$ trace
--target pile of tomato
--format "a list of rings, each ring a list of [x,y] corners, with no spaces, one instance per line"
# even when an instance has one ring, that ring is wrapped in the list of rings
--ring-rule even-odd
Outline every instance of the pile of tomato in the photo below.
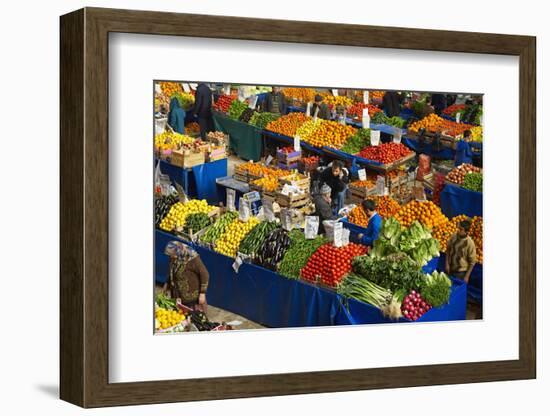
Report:
[[[222,112],[227,113],[231,104],[234,99],[235,98],[229,95],[221,95],[213,106],[214,109]]]
[[[318,281],[327,286],[336,287],[352,269],[352,258],[363,255],[367,253],[367,247],[359,244],[351,243],[344,247],[336,247],[331,243],[326,243],[319,248],[309,259],[305,266],[301,269],[301,277],[305,280],[312,282]]]
[[[346,111],[348,115],[361,117],[363,113],[363,109],[367,108],[369,116],[371,117],[378,112],[383,111],[375,105],[371,104],[357,103],[353,105]]]
[[[388,143],[383,143],[377,146],[369,146],[360,151],[358,155],[363,158],[379,162],[383,164],[387,164],[392,163],[412,153],[410,149],[404,145],[400,143],[395,143],[392,142]]]

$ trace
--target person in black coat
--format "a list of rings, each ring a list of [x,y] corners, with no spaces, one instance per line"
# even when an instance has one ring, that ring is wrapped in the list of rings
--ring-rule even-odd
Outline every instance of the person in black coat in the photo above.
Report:
[[[447,98],[445,94],[432,94],[431,99],[431,104],[434,109],[434,112],[438,115],[440,115],[443,109],[447,108]]]
[[[387,91],[384,95],[382,101],[382,105],[385,112],[388,117],[399,116],[401,110],[400,106],[401,100],[400,94],[395,91]]]
[[[266,112],[277,113],[281,115],[286,115],[287,111],[287,105],[285,97],[279,87],[272,87],[272,92],[267,93],[263,103],[263,111]]]
[[[197,118],[200,129],[201,140],[206,140],[206,134],[209,132],[214,131],[214,124],[212,112],[212,91],[206,83],[200,83],[196,89],[195,98],[195,103],[193,113]]]
[[[338,212],[343,207],[345,200],[345,196],[347,189],[347,185],[349,181],[349,175],[343,164],[340,160],[334,160],[330,165],[321,172],[320,179],[320,183],[328,185],[331,189],[331,195],[332,205],[335,206],[335,211]]]

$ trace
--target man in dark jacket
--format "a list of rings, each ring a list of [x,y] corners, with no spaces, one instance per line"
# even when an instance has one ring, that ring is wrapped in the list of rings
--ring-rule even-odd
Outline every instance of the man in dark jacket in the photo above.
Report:
[[[349,176],[347,171],[340,160],[334,160],[328,167],[323,170],[320,176],[320,183],[328,185],[331,189],[331,195],[332,205],[335,206],[335,211],[337,212],[344,206],[345,196],[347,189],[347,184],[349,181]]]
[[[287,104],[285,100],[284,94],[282,92],[279,87],[273,87],[271,92],[267,93],[263,103],[263,111],[266,112],[277,113],[284,116],[287,112]]]
[[[432,94],[431,99],[431,104],[434,109],[434,112],[438,115],[440,115],[443,109],[447,108],[447,98],[445,94]]]
[[[315,100],[311,111],[312,111],[311,115],[314,116],[317,109],[318,107],[318,110],[317,117],[321,119],[328,120],[332,117],[331,116],[330,110],[327,104],[323,102],[323,100],[322,96],[317,94],[314,99]]]
[[[399,94],[395,91],[388,91],[383,95],[382,105],[385,112],[388,117],[400,116],[399,115],[401,111],[400,105],[401,103],[401,98]]]
[[[315,215],[319,217],[319,234],[323,234],[325,231],[323,224],[323,221],[328,220],[336,220],[337,216],[333,212],[331,205],[331,189],[328,185],[324,184],[321,188],[320,193],[314,197],[315,211]]]
[[[198,121],[200,128],[201,139],[206,141],[206,134],[209,132],[214,131],[214,124],[212,112],[212,92],[208,85],[204,83],[200,83],[197,88],[195,95],[195,103],[193,113],[198,119]]]

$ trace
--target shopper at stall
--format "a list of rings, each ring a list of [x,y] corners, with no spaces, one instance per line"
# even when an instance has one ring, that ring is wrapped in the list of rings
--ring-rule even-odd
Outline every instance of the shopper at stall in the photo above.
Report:
[[[168,115],[168,125],[176,132],[181,134],[185,134],[185,118],[186,114],[184,109],[180,107],[179,101],[175,97],[170,100],[170,109]]]
[[[455,166],[459,166],[465,163],[472,164],[473,155],[471,149],[470,145],[467,140],[471,137],[471,130],[466,130],[463,134],[463,139],[457,141],[456,145],[455,160]]]
[[[372,200],[369,199],[362,202],[362,206],[368,218],[368,225],[365,233],[360,233],[358,237],[361,243],[368,246],[372,246],[375,240],[377,240],[382,226],[382,220],[381,216],[377,213],[376,208],[376,203]]]
[[[332,200],[332,204],[336,213],[343,207],[345,200],[345,196],[348,188],[349,174],[346,168],[344,168],[343,163],[339,160],[334,160],[321,172],[320,179],[320,183],[328,185],[332,191],[331,196]]]
[[[279,87],[272,87],[272,91],[267,93],[263,102],[263,111],[268,112],[284,115],[287,113],[287,105],[285,97],[282,91]]]
[[[169,273],[167,287],[173,298],[178,299],[185,305],[193,309],[197,309],[206,312],[206,293],[208,286],[209,278],[209,274],[198,253],[184,243],[177,241],[170,241],[165,248],[165,254],[170,257]]]
[[[384,95],[382,101],[382,107],[387,116],[390,117],[399,116],[401,109],[401,98],[400,94],[395,91],[387,91]]]
[[[205,83],[199,83],[196,90],[195,97],[195,103],[193,113],[197,118],[200,129],[201,140],[206,140],[206,136],[208,132],[214,131],[214,124],[212,110],[212,92],[209,86]]]
[[[317,94],[314,98],[314,103],[311,110],[311,115],[314,116],[317,110],[317,117],[321,119],[328,120],[332,117],[331,116],[330,110],[328,106],[324,101],[323,103],[323,98],[321,95]]]
[[[476,248],[473,240],[468,234],[471,226],[471,222],[467,220],[459,222],[458,230],[449,240],[447,245],[445,271],[447,274],[464,280],[465,283],[469,283],[470,276],[477,260]]]
[[[337,219],[337,215],[334,214],[331,205],[331,194],[332,190],[327,184],[323,184],[318,195],[314,195],[315,215],[319,217],[319,234],[324,234],[325,230],[323,225],[323,221],[328,220],[333,220]]]
[[[438,115],[440,115],[443,109],[447,108],[447,98],[445,94],[432,94],[431,99],[431,104],[434,109],[434,112]]]

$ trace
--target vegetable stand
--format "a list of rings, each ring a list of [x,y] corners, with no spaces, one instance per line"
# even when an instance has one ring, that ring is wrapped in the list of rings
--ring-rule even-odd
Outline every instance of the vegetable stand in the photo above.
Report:
[[[262,149],[261,130],[256,127],[246,123],[232,119],[220,113],[214,113],[214,121],[216,130],[217,130],[230,135],[230,147],[233,152],[243,159],[257,161],[261,159]]]
[[[237,274],[232,267],[234,259],[199,246],[195,246],[210,274],[210,282],[207,296],[209,304],[222,308],[269,327],[287,327],[322,326],[340,324],[366,324],[391,322],[381,314],[380,310],[368,304],[351,299],[347,300],[335,292],[300,280],[290,279],[254,264],[242,263]],[[418,321],[465,320],[466,308],[466,285],[454,279],[449,304],[427,311]],[[156,265],[155,270],[157,283],[165,283],[168,269],[168,259],[164,252],[166,242],[179,239],[170,234],[157,230],[155,236]],[[399,322],[408,322],[402,318]]]

